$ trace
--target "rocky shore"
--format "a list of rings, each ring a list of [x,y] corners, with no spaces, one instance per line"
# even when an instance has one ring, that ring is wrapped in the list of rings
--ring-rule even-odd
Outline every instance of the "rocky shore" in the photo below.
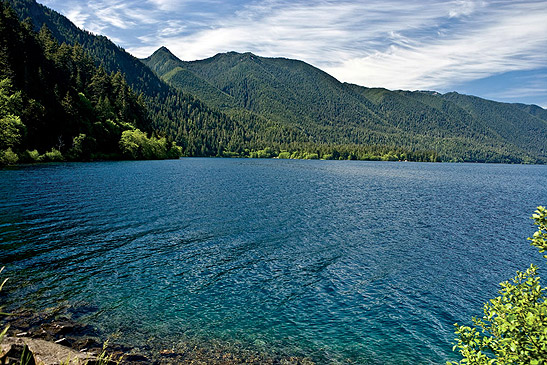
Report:
[[[1,321],[0,328],[9,325],[8,333],[0,345],[0,364],[19,364],[24,351],[31,354],[28,365],[37,364],[51,365],[64,364],[114,364],[118,363],[132,365],[155,364],[216,364],[220,365],[237,364],[314,364],[309,358],[266,355],[250,350],[224,348],[217,346],[186,344],[177,344],[177,349],[147,346],[137,348],[109,341],[106,345],[101,340],[101,336],[93,327],[79,323],[71,319],[63,308],[39,312],[24,310],[19,311]],[[97,358],[101,354],[110,358],[110,362],[103,360],[98,362]]]

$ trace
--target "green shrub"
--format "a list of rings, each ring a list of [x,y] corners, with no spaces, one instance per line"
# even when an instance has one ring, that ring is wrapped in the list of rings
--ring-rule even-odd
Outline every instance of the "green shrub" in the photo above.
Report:
[[[138,129],[123,131],[119,143],[120,149],[125,157],[131,159],[174,159],[179,158],[182,154],[182,148],[178,146],[173,142],[168,142],[165,137],[160,138],[154,137],[148,138],[146,134]]]
[[[38,162],[42,160],[43,156],[40,156],[39,152],[36,150],[31,150],[33,151],[26,150],[23,155],[23,159],[26,161],[31,162]]]
[[[16,153],[13,152],[11,148],[2,151],[0,151],[0,165],[12,165],[17,163],[19,159],[19,158]]]
[[[514,278],[500,284],[502,288],[499,292],[500,296],[496,297],[485,304],[483,310],[484,314],[482,318],[473,318],[473,327],[455,325],[457,337],[454,349],[458,349],[463,358],[460,362],[456,362],[452,364],[545,364],[547,357],[547,288],[540,286],[540,278],[537,272],[538,267],[532,264],[525,272],[518,272]],[[547,209],[540,206],[532,217],[539,228],[530,239],[532,245],[538,248],[540,253],[544,253],[547,249]]]
[[[79,135],[73,138],[72,148],[68,151],[68,155],[70,159],[75,160],[89,160],[96,146],[96,140],[93,138],[86,135],[87,134],[80,133]]]
[[[52,148],[52,150],[45,153],[44,158],[45,161],[52,161],[50,162],[62,161],[65,159],[64,158],[60,151],[54,148]]]

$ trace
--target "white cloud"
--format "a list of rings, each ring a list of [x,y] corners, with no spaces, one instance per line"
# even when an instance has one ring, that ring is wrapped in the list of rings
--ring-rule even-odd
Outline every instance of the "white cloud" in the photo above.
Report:
[[[106,33],[111,39],[113,35],[112,29],[124,30],[131,32],[142,25],[159,24],[159,20],[155,18],[156,13],[152,10],[139,7],[139,1],[125,1],[117,0],[115,1],[103,0],[84,3],[74,2],[68,2],[65,7],[64,14],[79,27],[98,33]]]
[[[91,3],[90,7],[100,22],[107,26],[111,26],[116,27],[122,29],[129,29],[135,27],[138,23],[129,17],[128,17],[126,13],[129,8],[127,3],[115,3],[102,1],[98,1]]]
[[[165,22],[165,26],[161,28],[158,32],[159,37],[171,37],[176,36],[186,31],[187,30],[187,26],[182,21],[176,20],[168,20]]]
[[[190,57],[201,58],[226,50],[238,50],[251,51],[266,56],[300,57],[310,62],[321,60],[328,62],[338,62],[341,55],[358,54],[381,44],[381,38],[394,31],[393,24],[388,24],[380,20],[390,16],[390,6],[383,2],[364,4],[329,2],[319,2],[312,6],[299,4],[285,4],[271,1],[247,7],[231,18],[221,18],[200,31],[181,37],[163,37],[157,33],[157,43],[168,44],[175,52],[179,49],[192,50],[191,53],[185,52],[185,60]],[[407,27],[418,27],[437,15],[430,7],[403,3],[391,6],[398,9],[392,19],[396,18]],[[421,17],[407,15],[416,11],[420,11]]]
[[[82,8],[78,6],[69,10],[65,15],[76,25],[81,28],[84,28],[86,22],[90,15],[82,11]]]
[[[99,0],[85,3],[85,7],[75,0],[65,0],[75,5],[67,15],[78,24],[89,30],[116,38],[122,46],[138,57],[146,57],[161,45],[165,45],[180,58],[187,60],[203,59],[225,51],[252,52],[265,57],[284,57],[300,59],[321,68],[341,80],[368,86],[379,86],[394,89],[437,89],[510,71],[526,70],[547,66],[547,3],[543,0],[451,0],[385,0],[349,1],[317,0],[313,2],[302,0],[291,1],[285,0],[146,0]]]
[[[511,71],[533,69],[547,65],[547,54],[544,50],[547,44],[547,11],[522,14],[498,14],[495,22],[485,23],[483,27],[476,25],[476,29],[431,42],[414,41],[407,47],[393,46],[384,51],[378,51],[369,55],[347,59],[339,65],[326,69],[335,76],[346,81],[351,81],[369,86],[381,86],[389,88],[418,89],[429,89],[442,88],[448,85],[486,77],[491,75]]]
[[[534,74],[533,76],[519,77],[514,84],[506,88],[501,88],[487,92],[484,96],[491,99],[511,102],[510,101],[527,99],[544,108],[547,108],[547,73],[543,74]]]
[[[386,1],[378,1],[346,2],[322,1],[312,3],[290,3],[278,1],[266,1],[247,6],[232,17],[220,18],[208,28],[180,37],[168,26],[146,40],[157,45],[164,44],[181,58],[188,60],[204,58],[225,51],[250,51],[263,56],[277,56],[301,59],[323,69],[341,80],[369,86],[380,86],[395,89],[432,89],[508,71],[529,69],[547,65],[546,47],[547,43],[547,5],[543,2],[499,2],[490,5],[482,1],[458,0],[451,2],[415,2],[394,0]],[[150,48],[146,46],[128,48],[139,56]]]
[[[449,11],[449,18],[455,18],[463,16],[468,16],[475,12],[478,7],[486,6],[486,2],[482,1],[466,0],[455,0],[452,4]]]
[[[157,8],[164,11],[168,11],[177,10],[180,6],[183,1],[177,0],[150,0],[146,1],[152,4]]]
[[[140,26],[144,24],[149,25],[154,24],[158,24],[158,19],[153,15],[153,11],[148,10],[150,9],[145,9],[132,6],[127,6],[123,8],[123,16],[129,19],[133,22],[137,23],[137,26]],[[172,22],[168,20],[167,22]]]

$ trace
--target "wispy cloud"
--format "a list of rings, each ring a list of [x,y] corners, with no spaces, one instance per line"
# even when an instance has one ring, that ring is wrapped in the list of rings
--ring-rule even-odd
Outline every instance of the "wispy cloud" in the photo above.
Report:
[[[262,56],[297,58],[317,66],[341,80],[368,86],[379,86],[394,89],[444,89],[456,84],[510,71],[527,70],[547,66],[547,3],[543,0],[455,0],[451,1],[429,0],[390,0],[344,1],[324,0],[310,1],[266,0],[148,0],[144,2],[135,0],[100,0],[86,3],[85,8],[77,0],[65,0],[70,11],[64,13],[86,28],[125,41],[121,44],[137,57],[146,57],[161,45],[165,45],[180,58],[187,60],[201,59],[226,51],[250,51]]]
[[[149,4],[150,3],[157,8],[161,10],[167,11],[171,11],[176,10],[180,8],[181,2],[180,0],[148,0]]]
[[[491,5],[483,1],[459,0],[451,2],[415,2],[391,0],[387,1],[369,1],[365,3],[321,1],[313,4],[270,1],[250,5],[228,18],[219,19],[207,29],[203,29],[187,35],[170,37],[171,27],[160,29],[155,36],[147,38],[147,43],[164,44],[183,59],[199,59],[229,50],[250,51],[266,56],[280,56],[302,59],[324,69],[341,80],[371,86],[380,86],[397,89],[420,89],[443,88],[451,84],[513,70],[528,69],[547,64],[547,54],[545,50],[547,43],[547,7],[544,2],[499,2]],[[147,46],[129,48],[140,57],[151,48]]]
[[[153,15],[154,11],[140,7],[136,1],[107,0],[89,1],[91,2],[74,2],[68,1],[62,12],[77,25],[82,28],[93,31],[97,33],[106,33],[110,38],[116,34],[116,29],[130,31],[145,24],[158,24],[158,20]]]
[[[475,12],[477,8],[486,6],[488,4],[484,1],[466,0],[457,0],[452,2],[449,12],[449,17],[452,18],[470,15]]]
[[[416,89],[425,88],[444,88],[452,84],[485,77],[498,73],[519,70],[529,70],[547,65],[547,55],[545,51],[547,44],[547,9],[538,8],[533,10],[517,12],[509,11],[498,11],[488,16],[464,23],[465,29],[432,40],[414,39],[407,39],[405,43],[393,45],[386,49],[344,60],[341,64],[326,69],[343,80],[375,86]]]
[[[167,45],[175,51],[184,49],[184,59],[208,57],[222,51],[233,50],[252,51],[265,56],[280,56],[300,58],[318,65],[337,64],[351,55],[356,56],[372,51],[385,44],[385,37],[394,36],[398,28],[394,24],[404,25],[404,29],[419,29],[427,27],[439,15],[435,7],[403,2],[370,2],[363,4],[352,2],[345,3],[324,1],[312,4],[274,1],[268,1],[247,6],[229,17],[223,17],[211,24],[190,34],[178,37],[157,36],[156,42]],[[132,48],[137,53],[141,52],[139,48]]]
[[[69,10],[67,14],[66,14],[68,18],[72,20],[72,22],[78,26],[78,27],[82,28],[85,26],[86,22],[89,17],[88,13],[82,11],[82,7],[78,6]]]
[[[517,100],[524,100],[532,97],[536,100],[533,103],[547,109],[547,69],[545,74],[536,74],[524,77],[518,77],[516,81],[509,87],[504,87],[486,92],[484,96],[488,98],[509,102]]]

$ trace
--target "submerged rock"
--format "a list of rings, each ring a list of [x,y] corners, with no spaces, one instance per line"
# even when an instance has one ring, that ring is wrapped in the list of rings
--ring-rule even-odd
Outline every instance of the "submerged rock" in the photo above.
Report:
[[[109,343],[105,355],[101,335],[95,328],[77,321],[63,308],[54,308],[44,312],[35,312],[28,310],[21,310],[0,322],[0,328],[6,325],[10,325],[7,338],[2,342],[0,350],[0,365],[18,365],[26,345],[31,356],[30,365],[84,364],[91,365],[97,364],[97,356],[110,356],[110,361],[103,359],[100,363],[131,365],[157,364],[162,365],[197,364],[229,365],[238,364],[271,364],[304,365],[313,364],[312,359],[262,353],[252,349],[246,349],[219,343],[200,343],[181,341],[177,345],[164,343],[160,340],[156,344],[134,347],[118,343]]]

